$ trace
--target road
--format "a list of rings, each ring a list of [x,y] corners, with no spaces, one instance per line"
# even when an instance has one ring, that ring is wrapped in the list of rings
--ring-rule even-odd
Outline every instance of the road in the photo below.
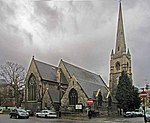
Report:
[[[80,119],[82,118],[74,120],[68,119],[62,119],[64,118],[58,119],[41,118],[31,117],[28,119],[13,119],[9,118],[8,114],[0,114],[0,123],[94,123],[92,122],[97,123],[144,123],[144,121],[142,117],[132,118],[93,118],[89,120],[88,118]]]

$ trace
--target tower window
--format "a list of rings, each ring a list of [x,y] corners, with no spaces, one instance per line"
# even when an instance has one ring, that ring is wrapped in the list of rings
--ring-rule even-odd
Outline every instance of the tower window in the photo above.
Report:
[[[120,63],[118,62],[116,62],[116,70],[120,70]]]
[[[69,104],[72,105],[76,105],[78,102],[78,93],[77,92],[74,88],[70,90],[69,95]]]
[[[129,65],[127,61],[127,71],[129,66]]]
[[[119,46],[118,48],[118,52],[120,50]]]

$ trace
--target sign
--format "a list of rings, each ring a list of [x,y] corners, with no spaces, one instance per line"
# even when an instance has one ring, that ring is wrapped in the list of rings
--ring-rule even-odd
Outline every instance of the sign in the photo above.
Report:
[[[81,111],[82,107],[82,104],[77,104],[76,106],[75,104],[75,109],[80,109]]]
[[[93,102],[93,101],[90,97],[90,100],[89,98],[87,102],[90,106]]]
[[[142,91],[139,95],[139,97],[143,98],[147,97],[147,92],[146,91]]]

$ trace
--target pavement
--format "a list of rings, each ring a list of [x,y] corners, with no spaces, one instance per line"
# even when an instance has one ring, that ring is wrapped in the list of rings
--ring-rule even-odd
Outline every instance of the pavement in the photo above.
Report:
[[[63,119],[76,120],[80,120],[85,121],[89,120],[88,116],[87,115],[83,115],[77,116],[78,115],[70,116],[72,115],[68,115],[60,117]],[[118,118],[122,118],[122,116],[116,115],[112,116],[102,116],[96,117],[92,117],[90,120],[95,121],[103,120],[101,121],[103,121],[111,119],[112,120]]]

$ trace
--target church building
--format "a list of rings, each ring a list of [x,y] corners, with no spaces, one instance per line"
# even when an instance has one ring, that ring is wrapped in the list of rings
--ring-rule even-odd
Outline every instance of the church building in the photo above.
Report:
[[[58,66],[54,66],[37,60],[33,57],[30,64],[25,80],[26,82],[24,103],[23,104],[26,109],[31,109],[29,110],[36,111],[42,109],[49,109],[57,111],[59,111],[61,107],[61,111],[69,111],[74,112],[78,110],[78,108],[81,110],[86,112],[87,107],[89,107],[89,106],[95,111],[103,113],[108,111],[108,106],[110,110],[114,110],[113,107],[116,108],[113,103],[109,89],[104,81],[101,77],[100,75],[91,72],[79,67],[65,61],[61,59]],[[94,102],[93,103],[89,105],[88,102],[89,98],[90,99]]]

